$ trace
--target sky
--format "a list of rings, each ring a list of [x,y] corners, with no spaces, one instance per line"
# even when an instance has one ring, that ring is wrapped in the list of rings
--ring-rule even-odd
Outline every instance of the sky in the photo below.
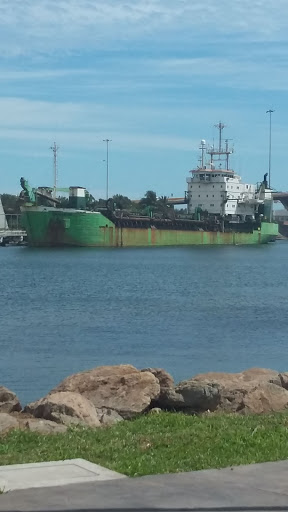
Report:
[[[189,171],[197,166],[201,138],[212,144],[217,137],[215,126],[220,120],[225,123],[224,137],[231,139],[235,152],[230,163],[246,183],[258,183],[268,169],[269,117],[266,111],[272,108],[272,140],[271,183],[276,190],[288,191],[288,176],[286,158],[288,103],[288,0],[120,0],[0,0],[0,193],[20,193],[19,179],[22,175],[34,186],[53,186],[53,142],[58,144],[58,187],[84,186],[96,197],[106,197],[106,143],[102,140],[109,138],[109,195],[119,193],[138,199],[150,188],[160,195],[183,196]]]

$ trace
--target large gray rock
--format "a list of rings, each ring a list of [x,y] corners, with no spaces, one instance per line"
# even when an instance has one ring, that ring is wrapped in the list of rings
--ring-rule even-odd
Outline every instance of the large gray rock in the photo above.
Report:
[[[21,411],[22,408],[20,402],[15,393],[11,391],[7,388],[6,387],[0,386],[0,412],[3,413],[8,413],[16,411]]]
[[[45,397],[33,403],[28,404],[25,408],[23,412],[31,414],[35,417],[53,421],[66,425],[81,424],[91,427],[96,427],[101,426],[95,408],[91,402],[86,398],[78,393],[68,392],[56,392]]]
[[[159,396],[160,392],[160,387],[158,379],[150,372],[146,371],[141,372],[131,365],[120,365],[118,366],[106,366],[98,367],[88,371],[78,373],[67,378],[51,391],[52,393],[59,392],[76,392],[87,398],[93,403],[96,408],[103,408],[116,410],[123,419],[131,418],[147,410],[153,400]]]
[[[169,410],[188,410],[191,412],[204,412],[208,410],[215,411],[220,402],[220,393],[217,385],[203,383],[192,380],[183,381],[177,385],[175,389],[168,389],[162,393],[160,399],[158,400],[160,407]]]
[[[56,422],[52,421],[41,419],[28,419],[25,423],[25,427],[32,432],[40,433],[41,434],[45,435],[50,434],[54,434],[65,433],[67,430],[67,426],[62,424],[54,423]]]
[[[7,413],[0,413],[0,433],[4,433],[9,431],[10,430],[19,428],[19,422],[16,418],[11,415],[10,415]]]

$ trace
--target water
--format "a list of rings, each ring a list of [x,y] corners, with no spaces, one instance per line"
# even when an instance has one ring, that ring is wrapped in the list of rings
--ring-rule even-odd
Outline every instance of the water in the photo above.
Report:
[[[288,243],[280,241],[266,246],[234,247],[115,249],[35,250],[23,247],[0,248],[1,295],[0,300],[0,382],[17,393],[24,404],[44,395],[67,375],[103,364],[131,363],[140,368],[154,366],[166,368],[177,381],[205,371],[237,371],[254,366],[288,370],[287,334],[288,330],[288,296],[286,278],[288,271]]]

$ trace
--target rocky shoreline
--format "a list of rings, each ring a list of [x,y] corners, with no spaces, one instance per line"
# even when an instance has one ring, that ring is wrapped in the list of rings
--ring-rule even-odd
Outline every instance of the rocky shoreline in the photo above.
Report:
[[[254,368],[238,373],[212,373],[200,374],[176,384],[171,375],[162,369],[156,368],[137,369],[130,365],[97,367],[93,369],[75,374],[68,377],[41,399],[22,407],[16,394],[4,387],[0,387],[0,433],[19,428],[45,434],[65,432],[70,425],[80,425],[95,428],[112,425],[120,421],[132,419],[142,414],[172,411],[194,414],[212,413],[259,414],[284,411],[288,408],[288,372],[280,373],[274,370],[258,368]]]

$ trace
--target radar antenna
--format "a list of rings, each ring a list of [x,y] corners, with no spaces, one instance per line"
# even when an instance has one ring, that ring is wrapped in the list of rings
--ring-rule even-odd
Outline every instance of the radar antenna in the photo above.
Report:
[[[211,167],[212,167],[214,159],[215,156],[219,156],[217,160],[221,161],[223,157],[225,157],[226,165],[226,170],[230,169],[229,168],[229,156],[234,152],[233,148],[229,148],[229,140],[232,140],[230,139],[225,139],[225,149],[222,148],[222,132],[226,125],[220,121],[215,127],[219,130],[219,140],[218,149],[215,149],[214,143],[209,149],[208,147],[207,152],[210,156],[210,163]]]

